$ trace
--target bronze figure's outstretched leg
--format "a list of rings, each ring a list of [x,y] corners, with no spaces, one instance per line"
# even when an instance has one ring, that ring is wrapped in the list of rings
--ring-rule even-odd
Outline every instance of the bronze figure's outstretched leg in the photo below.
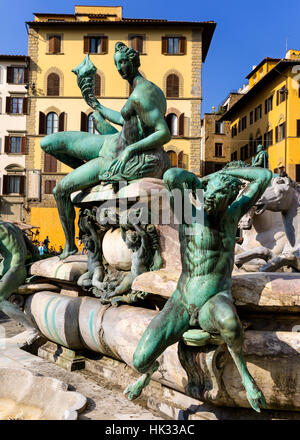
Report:
[[[139,396],[144,388],[149,384],[152,374],[158,369],[159,364],[156,360],[165,350],[169,346],[177,342],[189,327],[189,315],[180,298],[180,293],[177,289],[172,296],[167,302],[164,307],[153,319],[148,326],[139,342],[136,350],[134,354],[133,363],[136,370],[143,374],[135,383],[129,385],[124,392],[124,394],[129,393],[129,400],[133,400]]]
[[[248,400],[254,410],[260,413],[260,407],[266,408],[266,403],[264,397],[247,368],[243,355],[242,350],[244,335],[242,325],[239,319],[232,301],[230,292],[221,292],[209,299],[201,309],[199,313],[199,324],[202,329],[212,334],[219,334],[226,344],[231,355],[237,367],[247,394]]]

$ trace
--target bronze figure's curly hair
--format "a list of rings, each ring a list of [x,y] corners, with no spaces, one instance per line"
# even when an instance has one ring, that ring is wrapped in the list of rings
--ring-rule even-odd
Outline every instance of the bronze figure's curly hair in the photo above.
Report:
[[[140,66],[140,60],[139,53],[135,50],[132,48],[127,47],[124,43],[120,42],[117,42],[115,45],[115,53],[118,52],[124,53],[132,63],[134,67],[139,68]]]
[[[235,177],[226,174],[222,174],[221,172],[214,178],[218,180],[228,188],[228,192],[232,194],[232,197],[230,197],[230,201],[229,204],[230,204],[234,201],[238,194],[240,190],[244,185],[242,181]]]

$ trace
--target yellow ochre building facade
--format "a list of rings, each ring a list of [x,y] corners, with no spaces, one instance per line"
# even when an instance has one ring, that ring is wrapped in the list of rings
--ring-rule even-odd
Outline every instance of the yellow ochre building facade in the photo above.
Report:
[[[300,183],[300,50],[289,50],[284,59],[265,58],[257,65],[247,77],[249,81],[249,90],[241,95],[239,100],[221,117],[220,121],[225,120],[231,120],[231,160],[243,160],[250,163],[252,158],[256,153],[257,144],[263,144],[269,155],[269,168],[274,172],[278,172],[278,167],[284,167],[289,176]]]
[[[75,6],[75,14],[55,14],[35,13],[35,20],[27,23],[29,31],[29,54],[31,61],[29,76],[29,113],[27,118],[28,148],[26,159],[26,167],[29,171],[27,202],[27,221],[40,226],[40,239],[48,235],[54,246],[64,245],[64,239],[52,191],[55,185],[70,169],[43,152],[40,147],[40,141],[44,135],[57,131],[94,131],[91,115],[92,111],[83,100],[72,69],[81,63],[87,53],[97,68],[96,85],[95,92],[100,102],[107,107],[118,110],[122,108],[130,93],[128,83],[122,79],[115,68],[113,56],[116,42],[121,41],[139,51],[141,64],[140,70],[143,75],[162,89],[167,97],[167,107],[166,118],[172,137],[170,141],[165,147],[169,154],[173,166],[179,166],[200,174],[200,141],[202,90],[202,64],[205,60],[216,25],[214,22],[183,22],[160,20],[123,18],[121,7],[87,6]]]

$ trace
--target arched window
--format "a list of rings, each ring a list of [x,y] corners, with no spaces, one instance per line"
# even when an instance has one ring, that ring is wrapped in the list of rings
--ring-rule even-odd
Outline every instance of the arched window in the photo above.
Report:
[[[89,133],[98,134],[100,133],[96,130],[94,121],[93,116],[93,115],[91,112],[88,117],[88,130],[87,130]]]
[[[171,163],[171,167],[177,167],[177,156],[176,152],[170,150],[170,151],[167,152],[168,155],[170,159]]]
[[[46,118],[46,134],[50,134],[58,132],[58,117],[56,113],[52,112],[49,112]]]
[[[101,96],[101,79],[99,75],[97,74],[95,74],[95,96]]]
[[[169,74],[166,81],[166,96],[169,97],[179,97],[179,77],[175,74]]]
[[[59,75],[55,73],[52,73],[48,75],[47,80],[47,96],[59,96],[59,92],[60,80]]]
[[[171,134],[171,136],[178,136],[178,118],[176,114],[172,113],[171,113],[167,115],[166,120],[167,124]]]

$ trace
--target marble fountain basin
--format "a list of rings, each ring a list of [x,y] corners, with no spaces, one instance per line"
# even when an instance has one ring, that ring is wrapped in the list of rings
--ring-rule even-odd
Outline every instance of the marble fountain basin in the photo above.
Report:
[[[19,368],[0,368],[0,420],[76,420],[79,412],[85,408],[87,401],[86,397],[76,392],[67,390],[68,384],[54,378],[36,375],[27,370]]]

